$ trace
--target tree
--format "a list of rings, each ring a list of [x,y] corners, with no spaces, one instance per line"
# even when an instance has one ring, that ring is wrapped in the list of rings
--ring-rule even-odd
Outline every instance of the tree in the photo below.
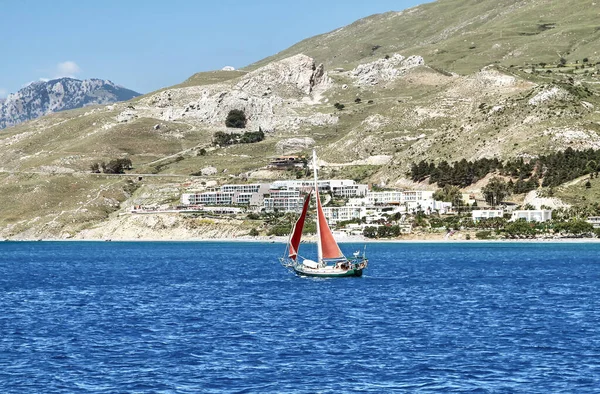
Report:
[[[240,139],[240,143],[253,143],[262,141],[265,138],[263,130],[259,128],[259,131],[255,132],[244,132],[241,137]]]
[[[247,216],[248,219],[251,220],[258,220],[260,219],[260,215],[254,212],[250,212]]]
[[[109,174],[123,174],[125,170],[128,170],[132,168],[132,163],[130,159],[126,158],[121,158],[119,159],[114,159],[110,161],[110,162],[106,164],[102,163],[103,172]]]
[[[225,123],[226,127],[237,128],[245,128],[247,120],[244,111],[235,109],[229,112],[226,119]]]
[[[289,234],[291,230],[291,225],[289,224],[281,223],[283,224],[278,224],[273,227],[269,229],[267,235],[284,236],[289,235]]]
[[[90,169],[92,173],[100,173],[100,167],[99,163],[93,163],[90,165]]]
[[[363,231],[363,235],[368,238],[376,238],[377,236],[377,228],[373,226],[367,226]]]
[[[529,223],[523,219],[518,220],[513,222],[507,225],[504,230],[508,235],[512,237],[517,236],[535,236],[536,232],[535,228]]]
[[[339,110],[341,111],[342,110],[345,108],[345,105],[341,104],[338,102],[334,104],[334,107]]]
[[[241,134],[237,133],[228,133],[219,131],[214,133],[213,138],[213,145],[225,146],[240,143],[253,143],[262,141],[265,137],[264,132],[259,127],[259,131],[255,132],[245,132]]]
[[[502,178],[496,177],[492,177],[486,186],[482,188],[485,199],[490,205],[494,206],[499,204],[503,199],[509,195],[509,192],[507,184]]]
[[[554,226],[554,231],[558,233],[559,232],[563,232],[571,234],[576,236],[580,236],[586,234],[591,234],[593,231],[593,225],[583,220],[579,219],[574,219],[567,222],[559,223]]]
[[[461,206],[463,202],[462,198],[462,194],[460,190],[457,186],[445,185],[442,189],[438,189],[433,195],[433,199],[437,201],[451,202],[455,206]]]
[[[239,134],[235,133],[231,133],[231,134],[219,131],[214,133],[213,138],[213,142],[215,145],[224,146],[228,145],[233,144],[236,138],[240,136]]]
[[[574,220],[569,223],[569,230],[571,233],[576,235],[580,235],[593,232],[593,225],[583,220]]]

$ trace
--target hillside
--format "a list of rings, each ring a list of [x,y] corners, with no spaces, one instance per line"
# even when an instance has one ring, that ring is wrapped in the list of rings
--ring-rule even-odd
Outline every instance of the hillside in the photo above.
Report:
[[[325,165],[323,176],[344,177],[396,187],[408,185],[407,174],[413,161],[529,157],[570,147],[575,149],[600,148],[600,79],[597,66],[600,56],[591,50],[597,37],[592,17],[557,1],[505,2],[501,7],[490,1],[443,0],[401,12],[371,16],[333,32],[304,41],[283,52],[241,70],[200,73],[177,85],[123,102],[56,113],[5,130],[0,134],[1,174],[0,194],[12,196],[11,204],[0,206],[0,236],[74,236],[87,227],[101,225],[105,219],[137,203],[173,204],[192,178],[195,183],[240,182],[291,176],[263,169],[270,157],[291,152],[307,153],[311,147],[317,147]],[[264,130],[267,139],[257,143],[221,147],[212,145],[214,132],[232,132],[224,124],[229,110],[244,110],[248,120],[246,131]],[[125,157],[134,163],[129,176],[111,176],[90,173],[90,164]],[[207,166],[215,167],[218,173],[209,177],[191,177]],[[417,187],[436,188],[423,183]]]
[[[598,51],[600,36],[600,24],[597,19],[600,12],[600,3],[590,0],[574,3],[551,0],[509,0],[500,2],[492,0],[439,0],[399,12],[390,12],[371,16],[331,32],[307,39],[273,56],[262,60],[247,68],[254,69],[268,63],[300,53],[310,56],[330,69],[341,67],[348,69],[359,63],[364,63],[393,53],[416,54],[423,56],[429,65],[462,74],[470,74],[489,64],[498,64],[505,67],[543,62],[555,65],[562,57],[579,59],[595,57],[595,61],[600,60]]]
[[[115,102],[128,100],[140,94],[117,85],[110,81],[97,79],[79,80],[71,78],[60,78],[54,80],[33,82],[17,92],[8,96],[6,100],[0,100],[0,129],[43,116],[51,113],[93,105],[109,104]]]

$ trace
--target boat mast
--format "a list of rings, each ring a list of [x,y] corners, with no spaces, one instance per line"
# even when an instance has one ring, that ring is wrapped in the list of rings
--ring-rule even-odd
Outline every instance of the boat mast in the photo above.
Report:
[[[313,149],[313,162],[314,182],[316,202],[316,206],[318,204],[320,196],[318,187],[317,168],[317,164],[316,151],[317,150]],[[319,223],[319,211],[317,208],[317,218],[316,223],[317,237],[318,259],[317,261],[320,263],[322,262],[323,258],[321,239],[321,235]]]

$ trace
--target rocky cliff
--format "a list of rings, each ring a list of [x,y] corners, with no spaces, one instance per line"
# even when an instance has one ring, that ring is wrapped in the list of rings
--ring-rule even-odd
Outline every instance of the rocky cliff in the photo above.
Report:
[[[147,96],[138,103],[135,111],[127,111],[130,117],[151,117],[167,121],[184,121],[199,124],[205,127],[222,127],[229,111],[234,109],[244,111],[248,121],[247,128],[252,129],[261,128],[266,131],[283,130],[295,130],[303,126],[323,126],[337,123],[337,116],[313,112],[307,115],[302,114],[302,109],[319,103],[323,92],[332,86],[331,81],[325,72],[322,65],[317,65],[313,58],[300,54],[265,66],[225,83],[219,83],[200,86],[167,89]]]
[[[0,129],[55,112],[83,107],[96,104],[107,104],[132,99],[140,94],[117,85],[110,81],[98,79],[80,80],[69,78],[61,78],[56,80],[34,82],[15,93],[8,96],[6,100],[0,101]]]

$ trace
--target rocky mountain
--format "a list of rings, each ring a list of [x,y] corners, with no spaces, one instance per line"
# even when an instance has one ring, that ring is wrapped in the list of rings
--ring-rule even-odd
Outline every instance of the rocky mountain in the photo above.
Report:
[[[12,196],[0,208],[0,236],[42,236],[73,237],[92,225],[103,226],[109,214],[136,204],[174,204],[182,190],[194,186],[197,190],[223,182],[261,181],[291,176],[265,168],[272,156],[293,152],[305,153],[317,146],[323,167],[322,176],[354,179],[396,187],[433,188],[437,185],[413,184],[406,177],[412,163],[419,161],[530,158],[556,150],[600,148],[600,55],[595,48],[600,35],[594,17],[595,3],[585,2],[588,12],[558,0],[498,1],[441,0],[400,12],[372,16],[326,34],[309,39],[244,69],[199,73],[180,84],[121,103],[60,112],[12,127],[0,134],[0,195]],[[264,130],[266,138],[259,143],[216,146],[212,143],[215,132],[240,132],[225,127],[225,117],[231,109],[243,110],[247,118],[246,131]],[[149,174],[138,184],[139,176],[118,178],[89,173],[90,164],[124,157],[132,160],[134,174]],[[210,167],[210,176],[191,177]]]
[[[53,80],[33,82],[17,92],[8,96],[6,100],[0,100],[0,129],[55,112],[78,108],[90,105],[107,104],[115,102],[128,100],[140,94],[117,85],[110,81],[98,79],[80,80],[69,78],[61,78]]]

